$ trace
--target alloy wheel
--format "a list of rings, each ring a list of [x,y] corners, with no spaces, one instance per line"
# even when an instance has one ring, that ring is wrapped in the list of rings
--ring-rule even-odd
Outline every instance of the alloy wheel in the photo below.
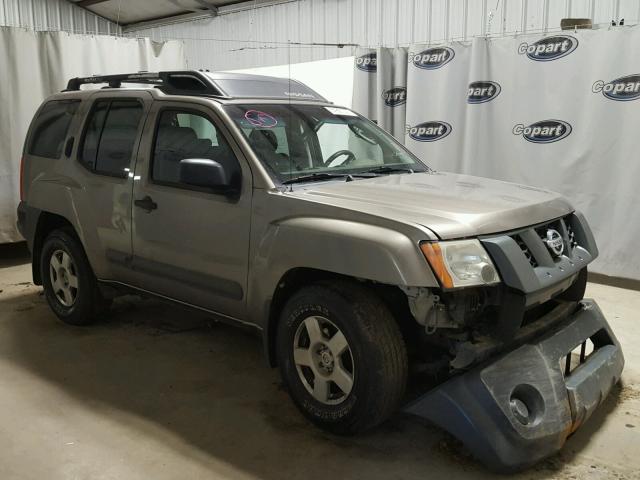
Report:
[[[309,393],[318,401],[327,405],[334,405],[339,404],[346,400],[354,385],[355,369],[352,353],[345,335],[334,323],[322,316],[309,316],[298,327],[294,336],[293,353],[294,363],[301,381]]]
[[[79,284],[78,279],[77,270],[72,258],[66,251],[59,249],[53,252],[50,259],[50,277],[52,289],[58,301],[65,307],[71,307],[75,303],[78,293],[78,288]]]

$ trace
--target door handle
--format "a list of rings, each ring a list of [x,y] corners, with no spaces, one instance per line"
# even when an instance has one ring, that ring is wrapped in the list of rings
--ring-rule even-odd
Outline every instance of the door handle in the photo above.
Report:
[[[147,195],[143,198],[139,200],[135,200],[134,203],[135,206],[141,208],[147,212],[148,213],[149,213],[153,210],[157,209],[158,207],[157,203],[154,202],[151,197]]]

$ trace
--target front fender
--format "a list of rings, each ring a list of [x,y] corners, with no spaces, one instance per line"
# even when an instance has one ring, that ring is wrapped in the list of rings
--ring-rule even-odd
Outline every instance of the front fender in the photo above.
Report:
[[[296,217],[271,225],[257,247],[251,263],[253,267],[249,287],[249,312],[260,317],[251,320],[264,327],[270,301],[280,281],[289,270],[296,268],[308,268],[392,285],[436,287],[438,283],[419,249],[418,244],[404,233],[384,227],[346,220],[320,217]]]

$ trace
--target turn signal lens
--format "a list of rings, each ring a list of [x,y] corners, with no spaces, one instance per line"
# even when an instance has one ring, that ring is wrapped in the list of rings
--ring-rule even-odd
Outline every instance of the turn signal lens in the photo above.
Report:
[[[441,249],[439,243],[423,242],[420,247],[434,273],[440,282],[441,286],[444,288],[453,288],[454,286],[453,281],[445,265]]]
[[[478,240],[461,240],[459,241],[431,242],[423,242],[420,247],[442,287],[447,289],[470,286],[487,285],[498,283],[500,279],[496,269],[484,248]]]

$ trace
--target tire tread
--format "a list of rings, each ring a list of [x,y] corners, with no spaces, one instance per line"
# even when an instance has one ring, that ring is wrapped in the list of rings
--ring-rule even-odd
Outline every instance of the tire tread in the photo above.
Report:
[[[368,337],[367,341],[368,345],[376,345],[376,355],[380,356],[374,363],[381,369],[376,377],[380,382],[375,385],[369,385],[365,395],[369,397],[360,411],[350,417],[348,421],[333,424],[326,424],[313,418],[311,420],[328,430],[338,434],[351,434],[367,430],[376,426],[388,418],[398,407],[404,395],[407,380],[408,360],[405,343],[397,322],[382,300],[374,295],[372,291],[365,286],[353,281],[346,280],[322,281],[299,290],[290,300],[284,311],[285,316],[289,305],[308,299],[327,299],[327,297],[338,297],[341,301],[350,306],[357,319],[361,322]]]

